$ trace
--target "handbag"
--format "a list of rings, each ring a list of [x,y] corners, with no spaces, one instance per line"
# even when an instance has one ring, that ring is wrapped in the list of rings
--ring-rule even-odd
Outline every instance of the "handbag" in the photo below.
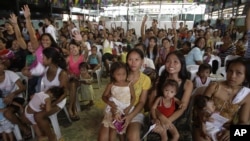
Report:
[[[38,64],[34,67],[30,69],[30,72],[32,76],[41,76],[45,71],[45,67],[39,62],[36,63]]]

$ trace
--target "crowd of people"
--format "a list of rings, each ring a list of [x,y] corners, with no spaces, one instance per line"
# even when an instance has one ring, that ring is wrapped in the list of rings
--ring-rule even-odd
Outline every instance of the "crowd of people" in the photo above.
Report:
[[[140,36],[136,34],[134,29],[128,29],[126,33],[123,28],[112,24],[111,28],[106,27],[105,21],[101,20],[97,25],[87,20],[79,22],[79,27],[71,20],[63,22],[62,28],[56,27],[53,20],[48,17],[44,19],[44,24],[39,22],[39,29],[34,29],[31,18],[31,11],[26,4],[22,9],[25,18],[20,27],[16,15],[12,14],[1,29],[0,40],[0,123],[0,132],[4,140],[13,140],[12,130],[15,123],[20,129],[24,139],[31,138],[30,124],[34,129],[38,140],[42,140],[46,137],[50,141],[57,141],[56,135],[50,127],[49,116],[55,114],[66,106],[66,102],[70,102],[67,108],[70,118],[74,121],[80,120],[76,104],[76,97],[79,89],[83,99],[89,101],[88,106],[94,105],[93,89],[92,84],[96,70],[101,69],[104,77],[109,77],[110,81],[103,92],[102,99],[107,105],[105,109],[98,136],[98,141],[115,141],[118,135],[120,140],[136,141],[140,140],[142,129],[155,123],[154,133],[147,136],[157,136],[162,141],[170,140],[189,141],[213,141],[220,140],[229,141],[229,128],[231,124],[249,124],[250,102],[250,75],[249,71],[250,45],[250,10],[248,10],[246,21],[246,32],[242,33],[235,23],[235,19],[230,20],[230,24],[226,25],[222,20],[217,20],[216,25],[211,25],[209,20],[198,23],[190,30],[186,27],[185,22],[180,22],[178,29],[176,18],[172,18],[171,28],[159,29],[157,20],[153,20],[150,29],[145,26],[148,16],[143,17]],[[215,63],[209,64],[214,55],[221,59],[221,67],[226,66],[226,75],[225,80],[213,82],[210,78]],[[193,90],[203,86],[207,87],[204,93],[201,93],[194,98],[194,105],[191,101]],[[187,68],[190,64],[199,66],[197,74],[193,80]],[[226,121],[218,128],[213,123],[218,116]],[[230,54],[238,57],[224,64],[225,58]],[[23,82],[20,76],[28,77],[27,85]],[[151,120],[146,124],[144,120],[148,116]],[[27,91],[27,99],[21,95]],[[211,131],[212,126],[216,128],[216,132]]]

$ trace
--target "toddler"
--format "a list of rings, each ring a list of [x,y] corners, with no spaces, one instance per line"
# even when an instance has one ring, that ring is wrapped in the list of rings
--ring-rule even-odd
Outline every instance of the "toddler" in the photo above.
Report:
[[[33,127],[38,138],[38,140],[42,140],[42,134],[39,128],[36,123],[35,119],[34,118],[34,114],[44,110],[46,110],[46,112],[49,112],[51,109],[51,103],[55,100],[56,100],[61,97],[64,93],[64,88],[56,86],[49,88],[47,91],[43,92],[44,91],[37,93],[34,94],[29,102],[25,108],[24,113],[25,116],[28,120],[29,125],[31,123]],[[45,130],[47,129],[42,129]]]
[[[83,62],[79,64],[80,76],[79,83],[80,81],[80,91],[82,100],[86,100],[90,102],[86,105],[89,107],[94,105],[93,98],[94,100],[94,91],[92,85],[92,77],[89,73],[88,70],[89,68],[87,63],[85,62]]]
[[[107,106],[105,110],[105,114],[104,118],[102,122],[104,127],[109,128],[109,138],[110,140],[115,138],[116,137],[116,133],[117,131],[120,135],[121,134],[125,133],[126,127],[122,124],[124,123],[123,116],[127,115],[132,109],[135,101],[135,96],[133,86],[130,82],[127,81],[127,68],[125,64],[121,62],[115,62],[111,65],[110,74],[111,72],[110,79],[111,82],[107,85],[102,97],[103,101],[107,104]]]
[[[213,101],[210,97],[202,95],[197,95],[194,100],[193,117],[194,125],[198,127],[201,127],[202,133],[201,131],[202,136],[206,139],[210,139],[213,141],[217,141],[217,139],[216,137],[218,132],[219,132],[223,129],[224,129],[225,124],[228,120],[227,118],[223,117],[217,112],[215,110],[215,106]]]
[[[212,68],[209,64],[205,63],[204,63],[199,66],[197,74],[193,81],[194,85],[194,88],[196,88],[204,86],[208,86],[210,84],[211,80],[209,76],[210,76],[212,69]]]
[[[162,89],[163,95],[158,97],[155,101],[153,107],[151,108],[151,112],[153,120],[153,123],[156,124],[155,130],[154,128],[153,130],[154,132],[159,133],[161,137],[161,141],[165,141],[168,140],[167,131],[168,131],[171,133],[172,137],[171,141],[178,141],[180,135],[179,135],[178,131],[174,125],[171,125],[171,122],[167,119],[169,122],[167,126],[167,127],[164,125],[162,125],[160,120],[157,116],[156,114],[156,110],[157,110],[161,113],[167,118],[171,116],[174,112],[176,108],[176,106],[174,105],[178,104],[180,109],[182,107],[181,103],[175,96],[178,90],[178,84],[175,80],[167,79],[164,83]]]

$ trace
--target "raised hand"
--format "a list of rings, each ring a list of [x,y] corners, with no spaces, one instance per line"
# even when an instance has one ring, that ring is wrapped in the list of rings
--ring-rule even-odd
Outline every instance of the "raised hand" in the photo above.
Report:
[[[30,14],[30,10],[28,6],[29,5],[24,5],[22,9],[23,13],[24,13],[24,17],[27,19],[28,18],[30,18],[31,12]]]
[[[82,36],[79,31],[75,31],[73,32],[72,33],[73,38],[72,36],[72,38],[76,41],[82,41]]]
[[[176,19],[173,19],[171,22],[173,30],[174,29],[176,29],[176,25],[177,23]]]
[[[10,20],[12,24],[17,24],[17,16],[16,15],[12,13],[13,14],[10,14],[9,22]]]
[[[143,18],[142,22],[146,22],[148,17],[146,14]]]

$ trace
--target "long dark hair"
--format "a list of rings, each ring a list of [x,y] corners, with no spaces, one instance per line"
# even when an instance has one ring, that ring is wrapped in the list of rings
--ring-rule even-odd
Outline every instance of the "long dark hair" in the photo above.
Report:
[[[149,39],[149,43],[152,39],[153,41],[154,39],[155,45],[153,48],[153,61],[155,62],[156,57],[158,53],[157,40],[157,38],[155,37],[150,37]],[[148,46],[146,51],[148,59],[149,57],[150,59],[150,50],[149,46]]]
[[[43,49],[43,55],[47,57],[45,58],[49,58],[47,59],[51,58],[52,62],[53,63],[57,65],[61,68],[65,70],[67,69],[67,67],[66,60],[64,58],[62,53],[56,48],[52,47],[48,47],[48,48]]]
[[[182,80],[190,79],[190,73],[187,71],[186,66],[185,58],[182,53],[181,53],[178,51],[173,51],[175,52],[170,52],[167,56],[165,60],[165,62],[166,62],[169,56],[173,55],[177,56],[177,57],[179,60],[181,65],[181,69],[179,73],[178,72],[178,77]],[[169,74],[166,70],[166,68],[162,73],[160,77],[159,76],[157,91],[159,94],[160,95],[161,90],[163,83],[159,83],[161,82],[165,82],[165,79],[167,79],[169,75]]]
[[[137,52],[135,53],[139,54],[140,58],[143,59],[144,59],[144,55],[143,51],[137,48],[134,48],[130,50],[127,54],[126,58],[126,62],[128,62],[128,58],[132,52]]]
[[[47,33],[43,33],[40,38],[40,42],[44,36],[48,36],[51,41],[51,46],[49,47],[53,47],[60,48],[59,46],[51,35],[52,34]]]
[[[243,83],[241,84],[244,86],[245,86],[249,87],[250,83],[249,85],[250,81],[250,71],[249,73],[250,69],[250,63],[249,65],[250,59],[242,58],[244,57],[241,57],[231,60],[230,59],[226,65],[226,72],[227,72],[230,66],[230,65],[240,63],[238,64],[242,64],[245,68],[245,79]]]

